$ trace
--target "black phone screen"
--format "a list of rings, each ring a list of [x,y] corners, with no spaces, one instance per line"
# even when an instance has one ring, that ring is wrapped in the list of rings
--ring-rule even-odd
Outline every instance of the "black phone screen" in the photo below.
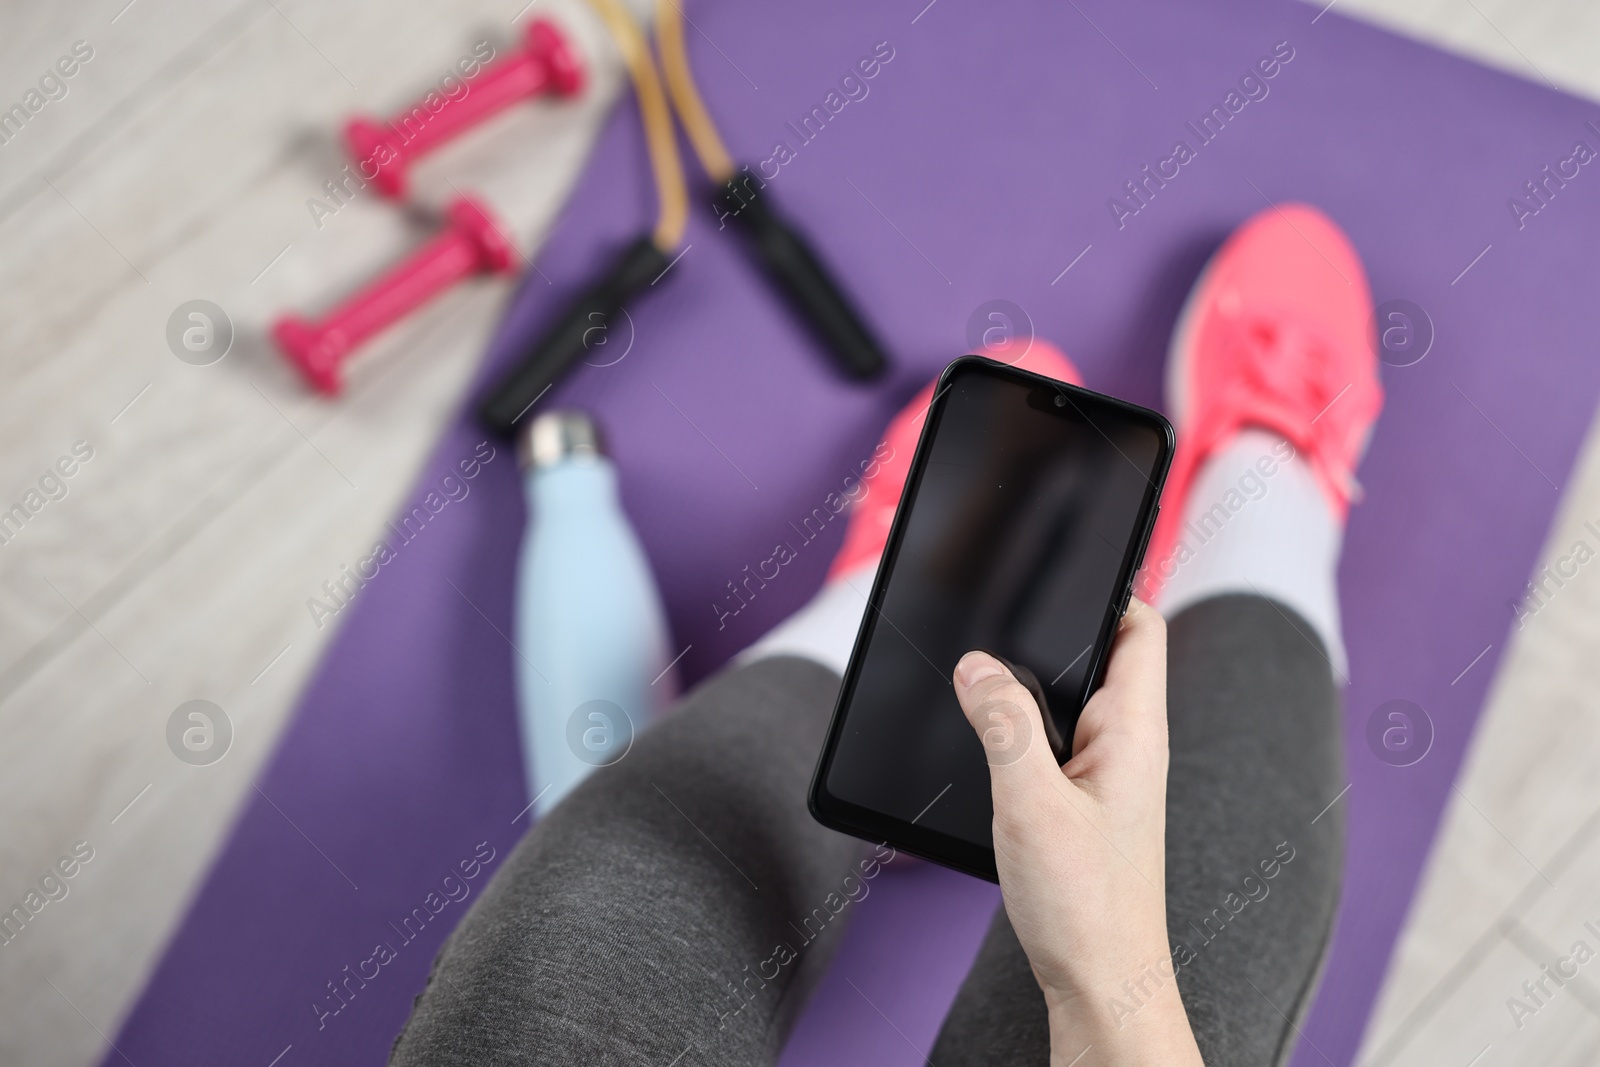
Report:
[[[1100,679],[1110,640],[1151,526],[1171,449],[1171,428],[1154,412],[973,356],[953,363],[938,384],[813,787],[812,808],[824,822],[993,878],[989,772],[982,746],[957,703],[951,680],[954,665],[969,649],[987,649],[1032,672],[1045,694],[1055,726],[1068,748],[1079,712]]]

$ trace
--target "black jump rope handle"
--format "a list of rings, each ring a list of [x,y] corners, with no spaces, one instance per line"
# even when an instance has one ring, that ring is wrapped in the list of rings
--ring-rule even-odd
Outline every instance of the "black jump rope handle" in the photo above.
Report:
[[[722,189],[721,200],[734,224],[747,239],[767,276],[782,292],[847,375],[860,381],[879,375],[888,364],[883,349],[853,305],[849,301],[808,241],[778,213],[769,196],[752,185],[758,181],[751,175],[733,177]]]
[[[516,423],[549,386],[589,349],[592,338],[607,336],[613,320],[631,298],[654,282],[671,265],[668,258],[646,234],[629,245],[599,280],[577,296],[511,370],[490,389],[480,407],[480,418],[488,428],[508,436],[514,433]]]
[[[724,186],[722,198],[737,228],[746,237],[766,274],[781,290],[850,377],[866,380],[882,372],[888,363],[880,345],[805,239],[779,216],[768,199],[750,188],[751,178],[735,178]],[[528,409],[586,350],[597,329],[603,337],[627,302],[660,277],[672,263],[647,234],[631,244],[597,282],[577,296],[513,369],[490,389],[480,407],[480,418],[490,430],[509,436]]]

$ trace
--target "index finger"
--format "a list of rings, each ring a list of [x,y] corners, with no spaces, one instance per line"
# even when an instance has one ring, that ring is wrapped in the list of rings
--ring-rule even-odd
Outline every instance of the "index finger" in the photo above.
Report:
[[[1166,623],[1158,611],[1138,598],[1131,598],[1114,639],[1103,686],[1117,697],[1119,703],[1130,707],[1137,713],[1148,711],[1164,719],[1166,692]]]

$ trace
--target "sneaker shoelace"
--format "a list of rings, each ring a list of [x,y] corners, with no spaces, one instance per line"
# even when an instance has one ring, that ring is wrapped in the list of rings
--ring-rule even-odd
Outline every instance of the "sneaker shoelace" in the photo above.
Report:
[[[1292,320],[1252,314],[1229,324],[1224,343],[1242,350],[1242,373],[1217,400],[1223,409],[1246,416],[1267,410],[1282,413],[1271,429],[1284,434],[1298,450],[1304,453],[1345,503],[1359,499],[1361,490],[1351,467],[1353,453],[1345,419],[1323,417],[1351,391],[1354,383],[1343,378],[1333,357],[1334,347],[1324,333]],[[1210,421],[1221,434],[1230,434],[1240,427],[1202,419],[1200,425]],[[1201,451],[1208,453],[1220,441],[1210,441]]]

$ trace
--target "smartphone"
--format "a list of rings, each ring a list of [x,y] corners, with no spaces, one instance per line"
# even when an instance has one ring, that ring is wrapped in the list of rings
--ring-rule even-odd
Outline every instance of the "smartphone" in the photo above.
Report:
[[[1059,763],[1067,760],[1079,713],[1102,680],[1109,649],[1152,529],[1174,446],[1173,428],[1158,412],[984,358],[966,355],[947,366],[936,386],[810,789],[809,808],[822,824],[995,882],[990,775],[983,746],[958,704],[951,677],[956,663],[970,649],[985,649],[1008,661],[1046,706],[1046,733]]]

